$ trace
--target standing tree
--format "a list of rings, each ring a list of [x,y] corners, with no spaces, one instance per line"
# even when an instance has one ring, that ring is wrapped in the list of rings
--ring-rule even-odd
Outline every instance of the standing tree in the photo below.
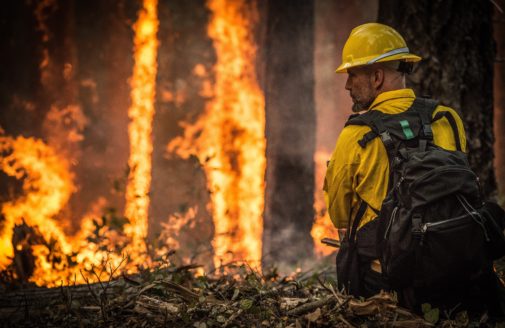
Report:
[[[495,176],[493,170],[493,72],[494,48],[491,15],[493,10],[491,1],[457,0],[412,2],[397,0],[380,0],[379,9],[379,21],[394,27],[404,36],[412,52],[421,55],[424,59],[415,69],[409,80],[417,95],[429,95],[460,111],[465,122],[469,149],[469,159],[472,167],[479,175],[483,191],[488,196],[494,193],[496,189]]]
[[[310,233],[314,215],[313,203],[314,199],[314,171],[315,129],[313,49],[314,38],[313,34],[314,24],[313,19],[314,3],[309,0],[290,1],[288,7],[283,1],[269,1],[266,8],[267,16],[265,59],[265,80],[267,160],[263,246],[263,262],[267,265],[274,265],[279,267],[296,265],[301,259],[313,256],[313,244]]]
[[[495,145],[495,166],[498,188],[501,204],[505,206],[505,90],[504,92],[505,84],[505,14],[501,8],[496,7],[493,22],[494,20],[494,37],[497,44],[496,48],[497,50],[496,58],[494,66],[494,115],[494,131],[496,136]]]
[[[123,182],[126,178],[126,171],[129,152],[128,133],[128,108],[130,104],[128,80],[131,76],[134,63],[132,54],[133,34],[130,22],[135,21],[138,9],[141,4],[132,0],[126,1],[105,0],[97,2],[76,1],[73,15],[75,15],[75,42],[78,65],[76,69],[76,77],[79,82],[79,104],[86,119],[87,123],[83,132],[83,139],[80,144],[81,159],[75,168],[76,183],[79,187],[70,200],[72,216],[77,219],[90,212],[93,204],[99,204],[101,199],[107,199],[107,206],[116,209],[122,214],[124,205]],[[76,227],[80,220],[74,220],[74,226]]]

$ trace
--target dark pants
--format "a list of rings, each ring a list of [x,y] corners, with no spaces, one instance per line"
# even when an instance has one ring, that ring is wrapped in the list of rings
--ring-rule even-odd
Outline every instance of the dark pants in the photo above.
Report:
[[[370,297],[379,293],[382,291],[391,291],[391,288],[382,274],[371,269],[370,265],[371,261],[366,261],[369,263],[364,263],[363,267],[362,278],[362,296],[366,298]]]

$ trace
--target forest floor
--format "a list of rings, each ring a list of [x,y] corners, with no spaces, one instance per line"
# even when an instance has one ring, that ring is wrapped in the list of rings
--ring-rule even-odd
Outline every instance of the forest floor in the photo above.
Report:
[[[423,314],[417,315],[398,306],[394,294],[382,293],[368,299],[357,299],[336,291],[333,268],[320,268],[281,277],[274,269],[260,273],[245,265],[229,265],[212,274],[201,276],[195,274],[197,266],[191,265],[182,267],[168,266],[148,271],[132,276],[121,275],[110,281],[95,284],[54,288],[37,288],[38,293],[0,290],[0,327],[190,327],[199,328],[222,327],[445,327],[505,327],[505,323],[491,324],[487,315],[470,318],[465,311],[440,311],[427,304],[423,305]],[[497,263],[497,271],[503,280],[505,270],[505,261]]]

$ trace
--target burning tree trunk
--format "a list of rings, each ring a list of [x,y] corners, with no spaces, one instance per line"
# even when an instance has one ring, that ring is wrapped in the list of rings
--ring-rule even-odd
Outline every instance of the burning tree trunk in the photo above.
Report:
[[[494,112],[495,116],[494,125],[494,131],[496,136],[495,145],[495,166],[499,193],[501,204],[505,206],[505,90],[504,92],[505,84],[505,13],[501,10],[495,8],[494,23],[494,38],[497,44],[497,59],[494,64],[494,72],[495,76],[494,85]]]
[[[43,121],[50,107],[42,105],[44,94],[41,90],[41,77],[42,73],[40,69],[44,45],[43,34],[40,28],[40,23],[35,14],[36,4],[24,1],[8,2],[0,13],[0,37],[2,48],[0,55],[0,61],[4,63],[0,77],[0,134],[13,135],[34,136],[40,138],[43,133]],[[1,203],[17,198],[21,193],[21,183],[15,179],[6,175],[0,169],[0,199]],[[5,219],[0,217],[0,224]]]
[[[132,52],[133,32],[128,22],[135,21],[140,2],[107,0],[96,2],[77,1],[75,5],[76,35],[75,40],[79,63],[76,74],[79,84],[79,101],[88,123],[83,133],[82,148],[82,160],[75,166],[76,180],[79,188],[69,201],[73,218],[81,218],[92,211],[93,205],[98,203],[100,199],[106,199],[108,207],[123,211],[124,197],[121,181],[126,179],[125,174],[129,151],[127,127],[130,88],[127,82],[132,74],[133,61]],[[80,220],[76,219],[72,221],[76,229]]]
[[[265,73],[267,159],[263,246],[263,264],[279,266],[293,265],[313,255],[313,245],[310,232],[314,216],[314,170],[315,132],[313,51],[313,1],[291,1],[289,6],[279,1],[270,1],[267,6],[266,50],[264,55],[266,60]]]
[[[493,156],[493,62],[494,58],[491,19],[492,3],[468,0],[460,1],[451,0],[442,1],[411,2],[396,0],[381,0],[379,7],[379,20],[396,28],[404,37],[412,52],[420,55],[424,59],[417,67],[408,80],[418,95],[429,95],[440,100],[444,104],[461,111],[465,122],[469,149],[469,157],[472,168],[479,174],[484,194],[489,195],[495,191],[496,185],[492,164]]]

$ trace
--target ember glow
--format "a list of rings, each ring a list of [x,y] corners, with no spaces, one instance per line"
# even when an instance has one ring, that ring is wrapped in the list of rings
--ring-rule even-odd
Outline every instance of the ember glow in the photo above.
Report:
[[[204,113],[194,125],[185,126],[184,136],[173,140],[168,146],[168,150],[186,158],[194,153],[204,165],[211,191],[213,217],[215,232],[213,241],[215,266],[234,260],[246,260],[257,266],[261,258],[261,239],[263,228],[262,217],[264,202],[265,141],[264,133],[265,129],[264,97],[257,83],[255,70],[256,54],[256,46],[253,36],[253,30],[258,18],[258,11],[254,4],[245,0],[237,1],[211,0],[206,3],[212,16],[208,29],[208,34],[212,40],[217,54],[217,62],[214,68],[215,77],[214,98],[207,106]]]
[[[130,156],[128,164],[130,170],[126,192],[126,202],[125,215],[130,222],[125,228],[125,233],[132,239],[132,243],[128,248],[129,252],[137,256],[145,252],[145,239],[147,235],[148,221],[149,195],[151,180],[152,130],[152,122],[154,114],[155,86],[157,67],[157,50],[158,46],[157,33],[159,23],[157,17],[157,0],[145,0],[134,28],[135,32],[134,47],[134,58],[135,62],[131,82],[131,104],[129,112],[130,123],[128,129],[130,145]]]

